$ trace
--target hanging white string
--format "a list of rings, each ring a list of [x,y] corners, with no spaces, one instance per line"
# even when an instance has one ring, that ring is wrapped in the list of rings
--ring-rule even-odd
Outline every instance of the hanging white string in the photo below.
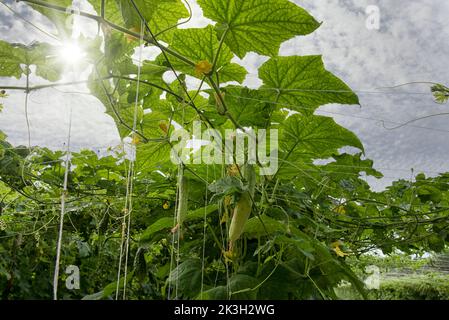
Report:
[[[232,218],[232,213],[228,213],[225,224],[225,231],[223,234],[223,229],[224,228],[220,227],[222,236],[222,244],[225,251],[228,241],[229,228],[230,222]],[[230,280],[229,263],[228,259],[225,259],[226,275],[226,288],[227,296],[228,300],[230,300],[231,294]],[[222,167],[223,177],[224,175],[225,167],[223,163]],[[228,210],[230,210],[229,207]]]
[[[123,220],[121,226],[122,226],[121,235],[120,252],[119,257],[119,261],[117,277],[116,292],[116,300],[118,300],[119,289],[120,285],[121,268],[123,257],[123,253],[125,238],[126,217],[128,212],[127,210],[128,206],[128,202],[129,196],[128,198],[129,188],[129,180],[130,168],[126,169],[126,160],[124,163],[127,178],[126,179],[126,192],[125,199],[124,214],[122,217]]]
[[[173,265],[175,253],[175,234],[173,231],[172,235],[172,239],[171,248],[172,246],[170,261],[170,267],[169,280],[167,298],[169,301],[171,297],[172,285],[172,279]],[[178,190],[177,189],[175,200],[174,210],[175,214],[173,216],[173,226],[175,226],[177,221],[176,210],[178,202],[179,194]]]
[[[204,285],[204,280],[205,260],[205,254],[206,238],[207,218],[208,195],[208,183],[209,179],[208,172],[209,167],[206,164],[206,174],[205,195],[205,200],[204,215],[203,220],[204,218],[203,233],[203,239],[202,256],[202,260],[201,281],[201,285],[200,298],[203,299]]]
[[[123,290],[123,299],[126,299],[126,292],[127,280],[128,266],[130,231],[132,207],[133,180],[134,176],[134,166],[137,150],[135,141],[136,137],[137,119],[139,99],[140,79],[141,74],[142,54],[142,46],[144,31],[144,26],[142,21],[141,23],[139,47],[139,53],[138,68],[136,84],[136,94],[133,118],[132,137],[132,141],[131,143],[132,147],[131,156],[129,162],[129,167],[127,175],[125,206],[122,224],[122,234],[120,250],[119,264],[117,277],[116,294],[116,300],[118,300],[120,285],[121,269],[123,258],[125,258],[124,265]]]
[[[224,254],[225,249],[226,251],[227,241],[228,229],[229,221],[232,217],[231,213],[222,212],[221,206],[220,208],[220,216],[225,215],[225,219],[224,228],[226,230],[223,230],[223,225],[220,221],[220,233],[222,244],[222,250],[223,250],[222,254]],[[230,286],[230,276],[228,259],[225,256],[224,261],[224,262],[226,270],[226,291],[227,297],[229,300],[231,295]],[[222,163],[221,174],[222,178],[226,175],[226,171],[224,163]],[[214,181],[218,180],[217,179],[215,169],[214,172]],[[230,209],[226,209],[224,210],[228,210]],[[217,272],[217,276],[218,278],[218,274]]]
[[[56,257],[54,277],[53,282],[53,299],[57,301],[57,296],[59,277],[60,258],[62,242],[63,230],[64,217],[65,211],[65,201],[67,193],[68,176],[70,169],[70,143],[71,137],[72,115],[72,106],[70,109],[70,115],[68,135],[67,143],[67,147],[65,163],[65,169],[63,187],[61,198],[61,207],[59,229],[58,236]]]
[[[173,289],[171,284],[173,280],[173,262],[176,255],[176,270],[179,270],[180,256],[180,244],[182,228],[181,224],[178,225],[178,215],[182,213],[180,213],[178,207],[180,204],[180,186],[182,178],[184,174],[184,168],[183,159],[180,157],[178,157],[179,164],[178,167],[178,175],[177,179],[178,183],[177,189],[173,223],[174,227],[172,230],[174,231],[172,237],[172,251],[170,259],[170,269],[169,280],[168,293],[167,297],[170,301],[171,293]],[[178,293],[179,277],[177,276],[174,289],[175,293],[175,299],[178,299]],[[183,105],[181,119],[181,123],[185,123],[185,110],[186,106],[184,102]],[[176,243],[176,253],[175,250],[175,241]],[[171,127],[171,121],[168,126]],[[182,83],[179,85],[183,85]]]
[[[130,167],[129,196],[129,203],[128,201],[129,210],[128,215],[125,250],[124,282],[123,295],[123,299],[127,298],[126,297],[126,287],[127,281],[128,261],[129,253],[130,231],[131,220],[132,206],[133,183],[134,177],[134,165],[137,154],[136,147],[133,151],[133,157],[131,157]],[[136,138],[137,118],[138,110],[140,81],[142,60],[142,49],[144,24],[142,20],[141,25],[141,29],[139,45],[139,56],[137,77],[136,88],[136,94],[134,110],[133,121],[133,142]],[[135,147],[136,143],[133,143],[133,146]]]

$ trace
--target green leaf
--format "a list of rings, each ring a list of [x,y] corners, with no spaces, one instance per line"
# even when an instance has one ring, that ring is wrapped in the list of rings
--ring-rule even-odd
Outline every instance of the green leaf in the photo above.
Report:
[[[141,247],[137,250],[136,255],[134,261],[134,268],[135,274],[138,280],[142,283],[147,275],[147,266],[145,258],[145,249]]]
[[[78,248],[79,256],[80,258],[84,258],[89,257],[91,253],[91,249],[88,243],[83,241],[77,241],[76,243]]]
[[[156,110],[164,114],[169,118],[173,118],[178,124],[183,125],[185,130],[192,131],[192,122],[201,120],[200,116],[192,106],[185,103],[180,103],[174,95],[167,94],[167,100],[158,99],[150,102],[148,105],[152,110]],[[189,94],[198,110],[202,113],[209,115],[213,112],[216,113],[214,105],[209,104],[208,100],[200,95],[195,91],[189,91]],[[178,89],[179,85],[176,81],[175,83],[171,84],[172,89]],[[214,119],[207,117],[213,122]]]
[[[167,167],[174,166],[170,159],[170,155],[171,147],[169,143],[165,141],[161,142],[150,142],[142,145],[138,147],[137,154],[137,163],[136,167],[141,171],[150,170],[155,170],[160,169],[163,167]]]
[[[244,191],[244,186],[241,180],[235,177],[231,176],[227,176],[225,177],[220,179],[210,185],[209,186],[209,190],[219,196],[222,195],[232,194],[236,192],[240,193]]]
[[[167,138],[167,133],[174,130],[173,123],[169,126],[169,120],[171,119],[161,112],[157,111],[153,111],[143,115],[142,120],[139,122],[142,128],[144,128],[143,133],[149,138]]]
[[[320,106],[331,103],[348,104],[359,104],[358,98],[346,84],[329,72],[325,70],[321,56],[291,56],[287,57],[278,57],[270,59],[259,68],[259,76],[263,81],[263,85],[260,90],[266,90],[273,101],[279,103],[279,108],[287,108],[305,114],[311,114]]]
[[[104,292],[102,291],[100,291],[98,292],[84,296],[81,300],[100,300],[104,298]]]
[[[123,25],[125,23],[124,22],[120,8],[120,1],[116,0],[105,0],[104,3],[104,15],[105,19],[109,21],[119,25]],[[98,15],[101,15],[101,6],[102,0],[89,0],[90,4],[91,3]]]
[[[444,250],[445,246],[445,241],[441,237],[436,234],[432,234],[427,240],[429,248],[433,251],[438,252],[440,252]]]
[[[222,89],[223,94],[223,98],[228,109],[228,111],[241,126],[248,127],[253,127],[266,128],[270,123],[270,119],[274,106],[263,94],[263,92],[256,90],[252,90],[248,88],[243,88],[236,86],[228,86]],[[212,93],[210,96],[211,104],[215,105],[218,103]]]
[[[8,96],[5,90],[1,90],[0,93],[0,99],[5,98]],[[3,109],[3,105],[4,104],[0,103],[0,113]],[[2,135],[3,134],[0,130],[0,141],[3,140]]]
[[[431,91],[433,95],[436,102],[440,104],[442,104],[446,103],[449,99],[449,88],[441,84],[436,84],[431,87]]]
[[[228,299],[227,294],[227,288],[224,286],[217,286],[215,287],[210,289],[202,292],[196,298],[196,300],[224,300]]]
[[[249,275],[243,274],[238,273],[233,275],[229,280],[229,288],[231,295],[231,299],[236,300],[252,300],[256,299],[258,291],[257,287],[262,280],[260,280]],[[224,300],[228,299],[227,289],[226,286],[217,286],[213,288],[205,291],[198,295],[196,299],[207,300]]]
[[[178,30],[174,33],[170,48],[189,59],[196,64],[202,61],[206,61],[212,64],[219,48],[219,43],[212,26],[205,27],[207,28],[182,29]],[[244,79],[247,72],[243,67],[231,62],[233,55],[230,49],[223,43],[217,62],[215,70],[217,71],[220,78],[220,82],[236,81],[241,83]],[[195,67],[189,65],[178,59],[170,57],[170,61],[175,69],[195,77],[202,78],[202,74],[195,71]],[[164,60],[161,54],[157,60],[162,64]]]
[[[142,234],[140,237],[140,241],[144,241],[150,239],[154,233],[159,232],[159,231],[173,227],[173,217],[165,217],[158,220],[147,228]]]
[[[29,5],[35,10],[45,16],[54,24],[58,31],[60,35],[70,36],[70,30],[73,25],[73,15],[68,15],[64,12],[61,12],[41,5],[26,3]],[[50,0],[45,2],[62,7],[67,9],[71,8],[73,0]],[[74,6],[73,5],[73,9],[78,7]]]
[[[113,295],[116,291],[117,287],[117,281],[114,281],[106,286],[101,292],[103,293],[103,297],[101,298],[106,298]],[[128,286],[131,281],[132,281],[134,273],[134,271],[132,271],[127,274],[126,282]],[[119,289],[123,289],[125,282],[125,277],[123,276],[118,280],[118,285]],[[99,291],[98,293],[90,296],[88,297],[92,299],[85,299],[88,300],[94,299],[99,300]]]
[[[19,64],[24,63],[25,57],[25,49],[21,46],[14,46],[4,41],[0,41],[0,76],[5,77],[12,77],[19,78],[22,74],[23,70]]]
[[[105,33],[104,59],[95,59],[101,61],[97,66],[98,70],[103,65],[105,65],[108,72],[117,75],[130,75],[132,74],[137,75],[137,65],[134,64],[131,57],[138,42],[130,42],[122,33]],[[145,72],[144,71],[145,67],[142,67],[142,76]]]
[[[219,39],[225,31],[226,33],[225,42],[238,57],[243,58],[247,52],[253,51],[263,55],[274,56],[278,54],[279,48],[281,43],[297,35],[305,35],[314,31],[320,24],[302,8],[286,0],[197,0],[202,8],[205,16],[217,22],[216,29]]]
[[[176,267],[169,275],[168,282],[171,283],[177,287],[183,297],[195,297],[199,291],[201,287],[201,275],[202,265],[200,259],[195,259],[191,258],[183,262]]]
[[[167,86],[163,79],[163,75],[168,69],[167,67],[158,65],[153,61],[143,61],[140,78],[140,86],[143,86],[144,90],[140,89],[140,95],[143,100],[144,108],[148,107],[152,108],[152,103],[160,101],[160,96],[163,91],[156,87],[145,83],[150,83],[157,86],[165,88]],[[137,81],[133,81],[130,87],[133,91],[137,89]],[[133,74],[137,74],[137,65],[136,68],[136,72]]]
[[[63,67],[63,61],[58,57],[56,47],[43,43],[35,43],[30,46],[27,46],[18,44],[14,45],[0,40],[0,76],[20,78],[24,74],[30,72],[29,65],[36,65],[36,75],[37,75],[47,80],[55,81],[60,79]]]
[[[180,0],[134,0],[138,9],[149,25],[151,31],[157,38],[166,41],[169,37],[173,29],[181,18],[188,18],[188,12],[186,8]],[[140,33],[141,23],[140,17],[130,0],[105,0],[105,18],[110,21],[123,26],[137,33]],[[98,14],[101,12],[101,0],[90,0]],[[139,43],[134,41],[136,46]]]
[[[249,238],[258,238],[258,237],[270,235],[274,233],[287,233],[287,226],[280,222],[265,215],[262,215],[258,217],[253,217],[246,222],[244,229],[244,234]]]
[[[373,161],[369,159],[362,160],[361,158],[362,154],[360,153],[353,155],[345,153],[346,154],[336,155],[331,156],[336,160],[323,166],[320,166],[324,171],[332,176],[336,179],[342,181],[346,178],[352,175],[356,177],[362,172],[366,172],[367,174],[377,178],[381,178],[383,177],[382,173],[378,171],[373,168]]]
[[[296,236],[291,238],[284,235],[280,235],[275,238],[275,243],[281,245],[289,245],[293,247],[304,255],[304,256],[313,261],[315,258],[313,254],[314,249],[310,240],[308,237],[304,237],[304,234],[296,229],[292,228]]]
[[[232,299],[245,300],[252,300],[256,299],[258,290],[257,287],[261,281],[249,275],[243,274],[234,274],[229,281],[229,284],[231,292]]]
[[[110,81],[100,79],[94,71],[90,76],[88,86],[92,95],[98,99],[104,105],[106,110],[106,114],[110,115],[114,120],[117,126],[119,133],[122,138],[126,136],[130,133],[130,129],[127,127],[132,127],[133,121],[133,116],[129,115],[131,114],[133,115],[134,108],[127,104],[124,108],[120,108],[120,104],[113,100],[116,96],[112,97],[113,88],[112,87]],[[124,121],[121,117],[121,113],[128,117],[128,121]],[[127,97],[119,96],[122,100]],[[100,78],[102,75],[100,72]]]
[[[144,14],[145,19],[149,21],[149,25],[153,33],[157,39],[161,39],[165,41],[171,41],[172,32],[177,29],[173,29],[179,21],[181,19],[190,16],[182,1],[178,0],[141,0],[141,1],[145,7],[138,6]]]
[[[279,165],[280,169],[291,165],[289,163],[301,162],[305,161],[308,162],[315,159],[323,159],[331,156],[344,146],[350,146],[358,148],[363,151],[363,145],[355,134],[335,123],[333,119],[328,117],[311,115],[309,116],[302,116],[298,113],[288,118],[280,127],[280,156],[281,162]]]
[[[202,183],[203,184],[205,180],[206,181],[210,184],[214,183],[216,181],[216,177],[220,177],[222,173],[222,169],[223,169],[221,164],[212,164],[208,165],[197,165],[191,166],[191,171],[185,171],[186,176],[190,179],[195,180]]]
[[[417,192],[417,196],[419,197],[421,201],[426,202],[431,201],[434,203],[439,203],[442,199],[442,195],[441,191],[433,186],[427,185],[422,185],[424,186],[419,186],[416,191]]]
[[[298,282],[298,276],[294,274],[289,270],[282,266],[278,266],[276,270],[270,275],[274,268],[272,264],[268,263],[263,266],[263,275],[265,276],[266,280],[261,286],[258,291],[257,299],[262,300],[272,299],[277,300],[285,300],[292,299],[292,295],[294,298],[294,293],[300,290],[304,292],[300,286]],[[288,266],[289,262],[287,260],[284,265]],[[306,297],[305,293],[303,296]]]
[[[140,240],[143,241],[151,239],[152,235],[156,233],[165,229],[173,228],[173,217],[163,217],[148,227],[141,235]],[[206,216],[214,212],[218,209],[218,204],[213,204],[194,210],[189,210],[185,219],[185,222],[192,221],[198,219],[202,219],[206,214]]]
[[[188,221],[192,221],[198,219],[203,219],[206,214],[206,216],[218,210],[218,205],[216,204],[212,204],[205,207],[200,208],[192,211],[189,211],[185,220],[186,222]]]
[[[59,55],[58,50],[54,47],[48,44],[43,43],[39,43],[33,47],[28,52],[28,60],[30,64],[36,65],[36,75],[53,82],[61,79],[64,64],[63,60]]]

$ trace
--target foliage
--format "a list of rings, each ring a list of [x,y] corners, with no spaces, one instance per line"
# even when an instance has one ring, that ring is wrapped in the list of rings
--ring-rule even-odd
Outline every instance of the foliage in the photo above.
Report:
[[[436,84],[431,87],[431,91],[434,97],[436,102],[441,104],[446,103],[449,99],[449,88],[441,84]]]
[[[372,255],[365,255],[361,256],[357,259],[351,257],[348,262],[357,274],[362,275],[367,266],[374,265],[378,267],[382,273],[386,273],[398,270],[402,272],[409,272],[413,273],[420,270],[431,262],[431,257],[424,258],[420,257],[408,256],[401,253],[396,253],[383,257]]]
[[[368,291],[368,299],[373,300],[448,300],[449,279],[447,275],[435,274],[412,274],[393,277],[387,277],[381,280],[379,289],[373,289]],[[347,286],[341,286],[335,289],[338,299],[349,300],[358,300],[362,298],[351,288]]]
[[[373,292],[373,296],[378,299],[385,300],[449,300],[449,277],[441,275],[421,275],[417,276],[395,278],[384,281],[381,285],[380,290]]]
[[[364,255],[357,259],[353,257],[347,260],[355,272],[361,279],[366,278],[370,274],[370,267],[374,266],[379,268],[380,285],[379,288],[369,290],[368,295],[369,299],[374,300],[447,300],[448,285],[449,277],[447,273],[439,272],[433,268],[434,261],[439,255],[427,258],[412,256],[397,253],[382,257],[371,255]],[[349,286],[345,285],[341,285],[335,289],[337,296],[341,299],[349,300],[360,299],[360,295]]]
[[[348,281],[364,296],[363,284],[347,263],[348,259],[374,249],[390,254],[396,248],[408,253],[443,250],[449,238],[447,233],[449,200],[447,173],[431,179],[421,175],[413,182],[399,180],[384,192],[373,193],[360,174],[382,177],[370,160],[365,159],[363,145],[355,134],[337,124],[332,118],[315,115],[314,111],[324,104],[358,105],[358,98],[345,83],[325,69],[321,56],[278,56],[279,45],[288,39],[313,32],[320,25],[305,10],[286,0],[198,0],[205,15],[217,23],[212,27],[180,29],[175,24],[189,12],[179,0],[151,0],[109,1],[89,0],[98,15],[91,15],[102,31],[96,38],[79,38],[86,53],[86,63],[93,68],[87,82],[91,93],[105,106],[106,112],[114,120],[124,144],[101,156],[86,150],[70,154],[71,169],[69,173],[61,266],[78,265],[81,271],[81,289],[70,291],[60,282],[60,296],[67,299],[113,299],[118,282],[119,290],[124,290],[126,279],[117,272],[124,235],[123,218],[132,213],[131,219],[127,285],[127,296],[132,299],[163,299],[175,297],[189,299],[337,299],[334,290],[342,281]],[[0,288],[4,299],[50,299],[61,195],[65,169],[64,152],[38,147],[29,148],[13,146],[0,134],[0,173],[2,206],[0,240]],[[227,129],[243,130],[247,127],[279,130],[279,170],[271,176],[257,175],[252,183],[242,175],[239,164],[174,164],[169,160],[173,144],[169,137],[178,125],[193,134],[192,123],[197,120],[209,129],[222,133]],[[64,69],[51,53],[58,49],[46,44],[36,43],[29,47],[0,42],[0,76],[21,78],[31,73],[50,82],[61,79]],[[240,85],[248,71],[232,60],[249,52],[268,55],[269,59],[258,69],[262,87],[253,90]],[[61,33],[71,31],[61,22],[68,1],[48,1],[32,7],[50,19]],[[239,235],[231,246],[228,235],[234,211],[243,198],[247,206]],[[155,59],[143,61],[139,69],[131,57],[143,38],[144,45],[162,51]],[[202,85],[193,91],[187,84],[193,78],[200,80]],[[341,153],[343,147],[354,147],[359,153]],[[176,79],[173,83],[166,80],[165,73],[171,73]],[[174,215],[180,212],[184,215],[175,226]]]

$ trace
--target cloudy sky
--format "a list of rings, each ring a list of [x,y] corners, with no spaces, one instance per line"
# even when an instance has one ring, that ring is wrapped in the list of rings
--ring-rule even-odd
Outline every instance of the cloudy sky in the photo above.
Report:
[[[405,83],[427,81],[449,84],[449,19],[449,0],[410,0],[406,2],[389,0],[293,0],[308,11],[323,25],[311,35],[290,39],[281,46],[280,55],[298,55],[323,54],[327,68],[346,82],[359,96],[362,107],[334,105],[322,106],[317,113],[334,117],[337,122],[356,133],[364,144],[367,157],[375,160],[375,167],[385,174],[385,178],[380,181],[368,180],[378,190],[397,178],[411,178],[411,169],[432,175],[449,170],[449,116],[444,115],[410,123],[397,129],[392,129],[417,118],[449,111],[449,104],[441,105],[434,103],[429,91],[429,85],[417,84],[394,88],[385,88]],[[103,149],[119,143],[118,133],[111,118],[104,114],[104,108],[93,98],[78,92],[85,92],[84,88],[65,88],[39,90],[30,95],[29,112],[31,144],[61,149],[67,135],[69,109],[73,110],[72,143],[75,148]],[[13,144],[29,144],[24,109],[24,94],[20,92],[10,92],[10,97],[3,101],[5,108],[0,115],[0,129],[6,133]],[[34,40],[55,42],[51,38],[18,18],[0,3],[0,39],[28,44]],[[235,59],[250,71],[245,83],[253,88],[261,84],[257,76],[257,69],[267,58],[250,53],[243,60]],[[51,31],[51,25],[37,13],[28,9],[24,4],[4,1],[12,8],[44,30]],[[370,4],[378,7],[381,21],[378,30],[367,28],[368,15],[365,10]],[[209,23],[193,0],[188,0],[194,11],[194,18],[186,27],[203,26]],[[84,18],[81,22],[81,30],[88,33],[97,26]],[[0,78],[0,85],[15,84],[24,85],[24,79],[16,80]],[[32,84],[43,83],[42,79],[32,78]],[[83,77],[77,71],[66,77]],[[89,10],[82,0],[82,10]]]

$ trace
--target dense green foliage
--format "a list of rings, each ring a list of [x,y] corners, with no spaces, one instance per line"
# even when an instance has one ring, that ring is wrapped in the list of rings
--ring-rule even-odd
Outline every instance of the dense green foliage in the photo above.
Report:
[[[448,276],[433,274],[421,274],[419,275],[405,275],[398,277],[387,278],[382,280],[378,289],[369,290],[368,294],[368,298],[372,300],[449,300],[449,278]],[[356,300],[361,299],[361,296],[348,286],[342,286],[336,289],[336,292],[339,299],[348,300]]]
[[[394,254],[383,257],[368,255],[361,256],[358,260],[353,257],[348,259],[348,263],[359,277],[364,279],[373,274],[369,268],[373,266],[377,266],[379,273],[379,288],[370,288],[368,295],[369,299],[392,300],[445,300],[449,299],[448,293],[449,275],[446,271],[440,270],[440,268],[446,270],[449,266],[447,263],[447,255],[436,255],[432,257],[413,257],[402,254]],[[341,299],[351,300],[356,299],[361,299],[361,297],[354,289],[347,285],[341,285],[336,290],[337,296]]]
[[[396,182],[384,192],[373,193],[361,175],[382,176],[363,155],[363,145],[355,134],[340,126],[331,118],[313,115],[318,106],[331,103],[358,105],[358,98],[346,84],[325,69],[321,56],[277,56],[280,43],[293,37],[312,33],[320,24],[305,11],[287,0],[266,0],[198,1],[206,16],[218,23],[213,27],[182,29],[173,27],[179,19],[188,17],[188,11],[180,0],[88,0],[99,15],[90,17],[98,22],[100,32],[96,38],[79,38],[80,45],[87,53],[86,64],[93,66],[87,83],[91,92],[105,107],[106,113],[114,119],[122,139],[128,138],[127,149],[135,147],[136,158],[134,163],[123,146],[111,149],[102,157],[91,151],[72,152],[67,192],[62,191],[65,169],[64,152],[37,147],[13,147],[0,132],[0,253],[0,291],[4,299],[51,298],[61,196],[66,197],[66,218],[64,226],[61,266],[77,265],[81,272],[81,289],[66,290],[62,273],[59,285],[61,299],[106,299],[115,297],[120,248],[123,243],[125,218],[131,213],[130,248],[127,263],[127,297],[134,299],[163,299],[177,297],[189,299],[322,299],[337,298],[333,289],[345,279],[365,296],[364,285],[346,262],[348,255],[356,257],[375,248],[388,254],[398,249],[408,253],[443,250],[448,240],[449,174],[430,179],[422,175],[412,182],[403,180]],[[242,173],[239,166],[222,164],[173,164],[170,160],[171,136],[176,123],[192,133],[192,122],[199,119],[205,128],[217,130],[252,128],[279,130],[279,168],[275,174],[264,177],[256,165],[254,187]],[[0,76],[25,78],[31,72],[46,80],[55,81],[61,78],[64,67],[47,59],[58,49],[42,43],[29,47],[0,42],[0,55],[8,58],[1,61]],[[251,51],[270,56],[258,71],[263,84],[258,90],[239,86],[248,71],[230,60],[235,56],[241,57]],[[23,1],[47,16],[62,34],[70,32],[70,25],[62,23],[68,1]],[[251,215],[231,247],[228,237],[233,212],[242,198],[249,201]],[[131,57],[140,42],[139,35],[148,46],[158,46],[162,53],[153,60],[143,61],[138,82],[138,68]],[[203,85],[195,91],[186,88],[187,75],[201,80]],[[168,83],[163,75],[175,71],[177,80]],[[339,152],[345,146],[359,150],[353,154]],[[176,227],[174,217],[179,211],[184,215]],[[179,204],[187,196],[187,213]],[[327,159],[327,164],[317,164],[316,159]],[[123,275],[119,287],[125,287]],[[27,92],[40,88],[29,86]]]
[[[373,293],[374,298],[385,300],[449,300],[449,280],[447,276],[437,276],[423,275],[421,276],[417,276],[398,278],[385,281],[381,286],[379,291]]]

